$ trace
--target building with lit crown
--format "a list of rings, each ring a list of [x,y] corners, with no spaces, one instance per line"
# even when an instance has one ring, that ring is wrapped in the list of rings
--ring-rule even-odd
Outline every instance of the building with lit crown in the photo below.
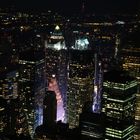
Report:
[[[49,36],[45,45],[46,51],[45,50],[46,62],[46,71],[47,85],[47,89],[55,92],[57,101],[57,119],[55,120],[59,121],[60,120],[64,122],[66,103],[66,98],[67,80],[67,50],[65,45],[65,41],[59,26],[57,25],[55,28],[55,30]]]
[[[83,106],[85,102],[90,101],[92,100],[93,86],[93,76],[94,68],[93,61],[94,57],[93,53],[89,48],[89,42],[87,38],[85,37],[82,38],[77,36],[75,38],[75,43],[70,47],[69,54],[68,73],[68,80],[67,97],[67,101],[66,118],[70,128],[74,128],[78,126],[79,126],[79,116],[82,111]]]

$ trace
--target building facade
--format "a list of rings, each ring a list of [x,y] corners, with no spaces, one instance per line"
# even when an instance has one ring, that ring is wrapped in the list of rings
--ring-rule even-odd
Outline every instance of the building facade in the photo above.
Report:
[[[32,51],[27,51],[20,54],[19,63],[21,66],[20,72],[19,75],[19,92],[20,96],[26,116],[27,116],[28,127],[29,133],[33,136],[35,129],[37,126],[42,124],[43,122],[43,101],[45,93],[45,87],[46,87],[45,83],[46,79],[45,74],[45,56],[43,52],[31,50]]]
[[[20,100],[18,92],[19,84],[18,80],[19,78],[19,74],[18,69],[19,67],[12,65],[9,66],[11,67],[6,67],[6,69],[5,70],[0,72],[1,77],[0,80],[0,95],[1,101],[0,122],[0,132],[4,132],[6,134],[11,134],[11,135],[15,134],[28,133],[27,126],[26,117],[23,110]]]
[[[134,123],[135,117],[135,107],[137,88],[137,81],[133,78],[129,76],[124,72],[120,71],[113,71],[109,72],[104,75],[103,92],[103,103],[102,112],[104,112],[106,116],[106,130],[105,139],[108,140],[113,139],[111,140],[123,139],[121,140],[131,139],[129,140],[134,139],[134,135],[135,127]]]
[[[64,116],[65,117],[66,99],[67,81],[67,50],[65,45],[65,41],[59,26],[56,26],[54,31],[52,32],[48,38],[45,46],[46,52],[45,50],[46,62],[46,71],[47,85],[47,89],[55,92],[57,100],[57,121],[59,121],[60,120],[64,122],[65,120]]]
[[[94,68],[93,61],[94,57],[91,50],[88,50],[88,45],[85,44],[87,43],[83,43],[85,39],[84,39],[76,38],[75,43],[79,43],[79,47],[78,44],[77,44],[70,49],[69,51],[69,55],[68,74],[68,80],[67,99],[67,103],[66,118],[70,128],[74,128],[78,126],[79,124],[79,116],[82,111],[82,108],[84,104],[86,101],[90,101],[92,100],[93,86],[93,77]]]

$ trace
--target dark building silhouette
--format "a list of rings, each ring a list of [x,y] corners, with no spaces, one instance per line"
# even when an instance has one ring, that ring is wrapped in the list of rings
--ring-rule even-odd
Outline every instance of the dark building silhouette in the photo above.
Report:
[[[105,115],[102,113],[94,113],[92,110],[92,102],[87,102],[84,107],[83,110],[83,111],[80,115],[80,125],[79,123],[81,133],[82,137],[81,135],[82,140],[92,140],[90,139],[99,140],[104,140],[105,130]]]
[[[46,91],[45,97],[43,102],[44,106],[43,113],[43,125],[46,126],[52,127],[55,123],[56,121],[56,115],[57,111],[56,113],[57,103],[56,96],[54,91]]]

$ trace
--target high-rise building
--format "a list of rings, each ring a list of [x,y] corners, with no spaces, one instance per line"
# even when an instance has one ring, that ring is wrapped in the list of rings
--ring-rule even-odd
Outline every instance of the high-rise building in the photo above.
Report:
[[[5,69],[4,71],[0,71],[0,76],[1,74],[0,81],[0,88],[1,106],[1,117],[0,121],[1,125],[0,126],[0,132],[4,132],[6,134],[15,134],[26,133],[27,135],[27,128],[26,117],[23,111],[23,109],[19,99],[18,88],[18,80],[19,76],[18,67],[13,65],[8,66],[10,67],[5,67]]]
[[[135,118],[135,127],[136,125],[135,138],[137,140],[139,140],[140,134],[140,109],[139,111],[140,103],[140,56],[139,39],[140,41],[139,33],[140,35],[139,25],[137,20],[134,20],[136,21],[132,23],[128,23],[130,24],[127,28],[127,35],[124,39],[124,44],[123,42],[121,57],[123,61],[123,63],[122,65],[124,70],[128,71],[130,75],[136,78],[138,82],[139,86],[138,91],[136,95],[136,101]]]
[[[93,86],[93,75],[94,67],[93,63],[94,55],[93,55],[91,50],[89,50],[89,43],[87,38],[81,38],[77,36],[75,39],[75,43],[70,47],[69,51],[69,55],[68,74],[68,80],[67,99],[67,105],[66,118],[70,128],[74,128],[78,126],[79,124],[79,116],[82,111],[82,108],[84,104],[86,101],[90,101],[92,100]]]
[[[126,139],[133,140],[134,138],[135,124],[134,126],[135,112],[135,107],[137,88],[137,82],[135,79],[135,78],[129,76],[126,72],[113,70],[104,74],[103,93],[103,103],[102,112],[104,112],[106,116],[106,131],[105,138],[106,140],[110,139],[117,140],[119,139],[126,140]]]
[[[123,69],[127,71],[129,71],[130,75],[134,76],[135,77],[139,80],[140,78],[140,72],[139,72],[140,67],[139,63],[140,65],[139,53],[140,55],[139,42],[139,35],[140,33],[138,21],[137,21],[133,23],[130,22],[129,24],[131,24],[126,26],[126,27],[128,31],[126,32],[127,34],[124,38],[121,51],[121,57],[123,61]]]
[[[43,125],[50,127],[54,125],[56,121],[57,104],[56,95],[54,91],[46,91],[45,97],[43,103],[44,107],[43,112]]]
[[[46,47],[46,53],[45,51],[46,59],[46,70],[47,82],[47,86],[48,90],[54,91],[56,95],[57,101],[57,121],[62,120],[60,121],[64,121],[65,114],[66,102],[66,98],[67,80],[67,52],[65,44],[65,41],[59,26],[58,25],[54,28],[56,29],[51,33],[50,37],[48,37],[48,40],[45,47]]]
[[[10,98],[15,99],[18,97],[18,78],[19,76],[18,67],[11,65],[9,67],[5,67],[2,71],[0,71],[1,76],[0,79],[0,86],[1,84],[0,88],[1,86],[0,90],[1,92],[0,96],[6,99],[12,99]]]
[[[35,128],[43,123],[43,101],[45,93],[46,81],[45,69],[45,55],[43,46],[39,47],[35,46],[31,49],[20,53],[19,59],[19,63],[21,66],[20,72],[19,75],[19,89],[20,99],[22,103],[23,107],[27,117],[29,133],[33,136]]]
[[[92,46],[95,51],[96,52],[101,55],[102,61],[102,63],[103,71],[107,71],[111,69],[112,69],[112,64],[113,60],[117,58],[118,56],[119,51],[120,47],[121,40],[120,33],[120,29],[119,29],[121,25],[120,25],[117,23],[113,24],[111,21],[109,22],[95,23],[95,26],[93,33],[92,42]],[[98,26],[96,26],[97,23]]]

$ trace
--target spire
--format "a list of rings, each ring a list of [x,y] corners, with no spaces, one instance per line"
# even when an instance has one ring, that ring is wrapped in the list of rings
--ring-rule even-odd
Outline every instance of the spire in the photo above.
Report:
[[[83,0],[81,10],[82,13],[86,12],[85,11],[85,0]]]
[[[58,25],[56,25],[55,30],[58,30],[56,31],[60,30],[60,27]]]

